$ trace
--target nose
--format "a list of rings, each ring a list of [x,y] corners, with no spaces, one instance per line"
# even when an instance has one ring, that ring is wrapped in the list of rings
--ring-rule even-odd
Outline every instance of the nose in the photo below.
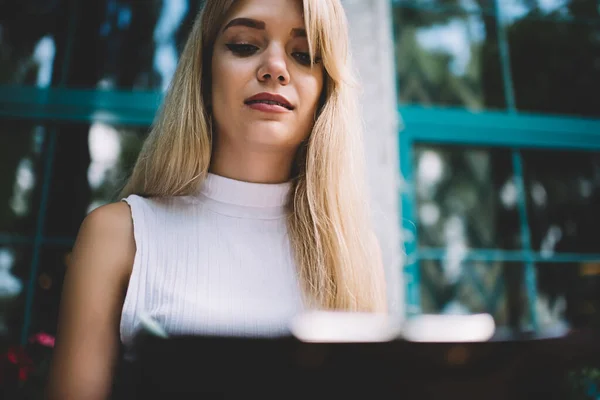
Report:
[[[284,50],[277,49],[273,49],[264,53],[264,58],[257,72],[257,77],[260,82],[264,82],[266,83],[273,80],[277,80],[282,85],[287,85],[290,80],[290,75],[287,68],[286,55]]]

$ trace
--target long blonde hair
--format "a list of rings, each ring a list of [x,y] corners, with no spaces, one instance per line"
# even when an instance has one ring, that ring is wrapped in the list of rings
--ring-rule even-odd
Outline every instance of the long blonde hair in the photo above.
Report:
[[[361,123],[357,106],[356,87],[350,63],[347,21],[340,0],[302,0],[311,56],[319,52],[325,69],[323,101],[307,143],[299,149],[294,168],[293,186],[289,202],[288,229],[307,305],[312,308],[349,311],[382,312],[386,310],[386,292],[384,274],[370,222],[365,183]],[[122,195],[136,194],[148,197],[179,196],[196,192],[206,176],[210,163],[212,138],[211,118],[205,100],[210,94],[210,70],[213,45],[229,10],[236,0],[209,0],[195,22],[167,94]]]

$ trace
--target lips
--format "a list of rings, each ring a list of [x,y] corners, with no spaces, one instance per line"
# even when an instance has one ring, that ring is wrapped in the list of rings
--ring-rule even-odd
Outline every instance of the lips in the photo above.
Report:
[[[245,100],[245,105],[260,104],[265,104],[269,105],[282,107],[290,111],[294,109],[294,106],[284,97],[280,95],[269,93],[264,92],[253,96]]]

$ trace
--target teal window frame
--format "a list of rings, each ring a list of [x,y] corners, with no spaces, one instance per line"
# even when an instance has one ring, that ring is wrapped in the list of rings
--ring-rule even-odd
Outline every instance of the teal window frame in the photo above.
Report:
[[[524,247],[517,251],[490,249],[469,250],[466,260],[520,262],[525,265],[525,283],[533,329],[538,328],[534,304],[537,297],[535,263],[599,261],[600,254],[558,253],[548,257],[532,249],[525,201],[521,149],[542,149],[600,151],[600,120],[555,116],[513,114],[509,112],[487,112],[476,113],[461,109],[434,109],[415,106],[401,106],[398,111],[404,124],[399,135],[400,161],[400,170],[403,184],[401,192],[402,228],[405,233],[404,247],[406,254],[406,262],[403,269],[406,286],[406,313],[408,317],[421,313],[419,260],[444,260],[445,248],[421,249],[417,247],[419,230],[415,228],[417,202],[414,189],[413,152],[415,144],[436,144],[470,146],[499,147],[511,149],[514,173],[518,194],[520,229]]]
[[[34,87],[0,85],[0,119],[15,119],[27,121],[36,124],[46,124],[50,125],[47,147],[42,159],[43,167],[41,179],[41,193],[34,234],[29,236],[6,234],[0,233],[0,246],[9,245],[18,247],[31,246],[32,252],[25,295],[24,315],[21,329],[20,344],[25,345],[30,335],[36,285],[42,249],[46,246],[73,246],[76,237],[65,237],[49,236],[44,234],[53,169],[55,160],[56,130],[55,125],[73,123],[92,123],[99,122],[124,126],[150,126],[163,97],[162,92],[146,91],[133,92],[74,89],[64,88],[60,86],[42,89]]]
[[[14,119],[26,121],[36,124],[48,124],[47,147],[42,157],[41,193],[38,208],[35,228],[32,235],[26,236],[0,233],[0,246],[7,245],[18,247],[31,246],[31,259],[25,287],[25,297],[24,314],[21,329],[20,344],[25,346],[30,335],[36,285],[42,250],[47,245],[72,246],[76,237],[63,237],[49,236],[44,234],[56,152],[57,130],[55,125],[80,122],[89,123],[99,122],[127,126],[150,126],[163,97],[161,91],[129,91],[82,89],[73,89],[64,87],[69,71],[70,60],[73,55],[73,41],[77,24],[77,14],[79,5],[77,1],[68,3],[69,19],[61,75],[51,87],[45,88],[17,85],[0,85],[0,119]]]
[[[502,18],[501,0],[494,0],[490,7],[480,12],[495,15],[498,31],[498,42],[506,110],[473,112],[466,109],[456,108],[426,107],[415,105],[400,105],[398,111],[402,126],[399,133],[400,172],[402,181],[402,188],[400,192],[402,219],[403,243],[406,256],[403,271],[405,282],[405,313],[408,318],[422,313],[421,304],[421,283],[419,265],[419,260],[444,260],[446,249],[419,249],[416,211],[417,201],[414,190],[413,151],[415,144],[425,144],[500,147],[511,149],[512,163],[516,186],[522,250],[510,251],[495,249],[470,249],[465,260],[519,262],[525,264],[524,279],[527,295],[527,305],[533,330],[539,330],[539,325],[535,305],[538,296],[535,263],[600,261],[600,254],[560,253],[547,257],[532,249],[528,224],[521,149],[547,149],[600,151],[600,119],[565,116],[520,113],[517,108],[510,65],[510,50],[506,31]],[[407,2],[404,6],[424,10],[446,12],[456,10],[456,7],[440,6]],[[599,24],[599,20],[575,20],[559,17],[556,22],[566,21]],[[489,298],[490,294],[481,292],[484,297]],[[490,296],[497,296],[497,289]],[[472,10],[467,13],[480,13]]]

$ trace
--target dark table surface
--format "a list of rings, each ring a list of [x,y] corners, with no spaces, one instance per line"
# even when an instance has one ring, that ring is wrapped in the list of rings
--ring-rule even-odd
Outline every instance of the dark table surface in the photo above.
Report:
[[[228,398],[304,398],[433,399],[582,399],[595,397],[574,397],[573,392],[579,385],[590,384],[582,375],[587,368],[600,368],[600,331],[579,330],[557,337],[541,335],[498,336],[488,342],[472,343],[418,343],[399,340],[383,343],[303,343],[292,337],[273,339],[255,339],[212,337],[178,337],[167,339],[145,336],[138,338],[135,359],[121,364],[116,383],[115,398]],[[590,391],[580,388],[579,392]]]

